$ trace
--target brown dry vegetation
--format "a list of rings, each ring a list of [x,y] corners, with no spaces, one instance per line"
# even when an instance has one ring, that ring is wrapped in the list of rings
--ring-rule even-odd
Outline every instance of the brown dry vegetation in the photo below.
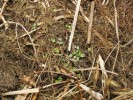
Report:
[[[91,92],[87,92],[83,90],[80,86],[81,83],[90,88],[94,91],[98,92],[104,96],[104,100],[109,100],[117,98],[113,100],[132,100],[133,96],[127,93],[133,91],[133,0],[116,0],[116,6],[118,23],[118,35],[117,32],[114,8],[114,4],[113,0],[109,0],[107,5],[102,5],[103,0],[94,0],[95,4],[93,21],[92,25],[91,44],[87,45],[87,38],[88,24],[83,18],[83,17],[80,11],[78,17],[76,26],[74,38],[71,51],[68,51],[69,38],[71,25],[73,21],[73,17],[75,10],[75,5],[71,2],[75,0],[48,0],[50,6],[44,4],[45,0],[39,0],[38,2],[34,2],[34,0],[6,0],[0,0],[0,11],[2,12],[0,15],[0,94],[11,91],[21,90],[25,87],[29,88],[33,88],[39,87],[39,93],[30,94],[30,93],[26,96],[26,100],[58,100],[59,98],[63,100],[95,100]],[[90,13],[91,0],[82,0],[81,4],[84,13],[89,19]],[[105,69],[111,72],[108,72],[99,70],[100,69],[99,58],[100,54],[105,64]],[[4,100],[9,98],[14,100],[18,95],[0,97]],[[44,89],[41,87],[56,83],[56,85],[52,85]],[[96,68],[92,70],[90,69],[84,71],[80,69],[91,68],[92,67]],[[106,81],[105,82],[104,86],[102,86],[102,80]],[[65,16],[64,18],[60,18],[60,16]],[[75,87],[76,86],[75,90],[70,90]],[[3,13],[2,10],[3,5],[4,6]],[[107,76],[103,73],[106,72]],[[124,93],[126,95],[123,98]],[[46,5],[45,9],[44,5]]]

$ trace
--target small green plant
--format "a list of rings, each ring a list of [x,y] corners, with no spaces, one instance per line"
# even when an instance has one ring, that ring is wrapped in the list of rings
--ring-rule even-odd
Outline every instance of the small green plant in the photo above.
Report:
[[[32,30],[35,30],[37,27],[37,23],[34,23],[32,26]]]
[[[50,41],[57,44],[62,45],[64,42],[60,39],[51,38]]]
[[[90,48],[88,48],[88,52],[92,52],[92,49]]]
[[[54,43],[56,42],[56,39],[55,38],[51,38],[51,40],[50,41]]]
[[[63,80],[61,76],[59,76],[58,79],[55,80],[56,83],[62,82]]]
[[[72,28],[72,25],[70,24],[66,24],[65,26],[70,32]]]
[[[43,55],[43,58],[48,58],[48,53],[47,53]]]
[[[77,74],[77,76],[80,80],[81,77],[81,74],[79,74],[81,73]]]
[[[79,60],[80,58],[84,58],[85,56],[85,54],[78,48],[77,47],[76,51],[72,52],[69,56],[71,58],[76,59],[74,60]]]
[[[57,9],[53,8],[52,7],[51,12],[55,13],[53,12],[56,12],[56,10]]]
[[[74,65],[72,68],[72,70],[76,70],[77,69]]]
[[[65,67],[69,67],[69,63],[67,62],[65,63],[64,64]]]
[[[53,49],[54,53],[59,54],[60,52],[59,48],[55,48]]]
[[[60,45],[64,44],[63,43],[63,41],[57,41],[56,43]]]

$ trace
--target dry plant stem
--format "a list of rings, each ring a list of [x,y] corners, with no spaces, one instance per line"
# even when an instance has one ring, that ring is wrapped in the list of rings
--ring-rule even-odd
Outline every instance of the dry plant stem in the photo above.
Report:
[[[94,68],[95,60],[96,62],[96,57],[100,49],[101,48],[99,48],[96,53],[92,64],[91,68]],[[92,73],[92,69],[89,74],[88,81],[90,78]]]
[[[108,55],[106,59],[105,60],[105,64],[113,52],[116,48],[118,44],[117,43]]]
[[[129,42],[124,45],[121,45],[121,47],[125,47],[129,45],[133,42],[133,40],[132,38]]]
[[[106,0],[103,0],[102,5],[104,5]]]
[[[3,0],[5,1],[1,9],[0,15],[2,15],[4,9],[8,1],[9,0]]]
[[[61,100],[61,98],[65,97],[65,96],[73,91],[77,86],[74,87],[64,94],[60,97],[59,98],[58,100]]]
[[[3,93],[2,92],[2,96],[14,95],[23,94],[33,93],[37,93],[41,90],[39,89],[44,89],[52,86],[62,84],[68,82],[66,81],[62,81],[64,82],[50,84],[42,87],[43,88],[38,88],[28,89],[22,90],[14,91]]]
[[[116,73],[111,71],[105,70],[104,70],[100,68],[92,67],[94,68],[90,68],[78,69],[73,70],[74,72],[79,71],[88,71],[99,70],[104,71],[108,73],[114,74],[115,75],[119,75]]]
[[[89,24],[88,27],[88,32],[87,43],[90,44],[91,40],[91,36],[92,24],[93,20],[94,10],[95,2],[93,1],[92,0],[91,5],[90,18]]]
[[[106,5],[108,5],[109,1],[110,0],[107,0],[105,4]]]
[[[33,89],[28,89],[22,90],[14,91],[3,93],[2,92],[2,96],[14,95],[23,94],[34,93],[38,93],[39,92],[39,88],[35,88]]]
[[[21,47],[19,43],[18,36],[18,25],[16,23],[15,31],[17,42],[19,49],[22,55],[26,58],[30,60],[34,60],[36,59],[32,59],[28,57],[22,52]]]
[[[5,26],[5,30],[9,29],[8,28],[8,25],[5,19],[2,14],[4,10],[4,8],[5,8],[8,1],[9,0],[3,0],[5,1],[1,9],[0,16],[0,17],[2,20]]]
[[[37,86],[39,79],[41,75],[42,74],[39,74],[37,79],[36,82],[35,88]],[[43,72],[45,70],[47,66],[46,67],[46,62],[43,67],[42,65],[43,69]]]
[[[114,0],[114,8],[115,20],[115,29],[118,43],[116,56],[115,59],[113,66],[112,72],[113,71],[114,71],[117,59],[119,52],[120,47],[119,44],[120,43],[119,38],[118,28],[118,24],[117,17],[118,17],[117,13],[116,4],[115,5],[116,1],[117,0]]]
[[[44,8],[45,10],[46,8],[45,3],[41,2],[39,2]]]
[[[62,92],[56,97],[58,98],[65,94],[68,90],[70,86],[70,83],[68,83],[65,87],[63,92]]]
[[[49,73],[56,74],[60,74],[68,77],[73,79],[77,80],[77,77],[76,77],[72,75],[60,72],[48,71],[40,71],[36,73]]]
[[[78,0],[77,2],[76,9],[73,22],[72,26],[71,35],[70,36],[68,50],[70,51],[71,50],[72,40],[73,42],[74,33],[77,21],[77,19],[80,7],[81,0]]]
[[[5,30],[9,29],[8,28],[8,24],[3,16],[1,14],[1,18],[5,26]]]
[[[115,26],[112,20],[107,16],[105,16],[105,17],[113,27]]]
[[[24,28],[24,30],[27,34],[28,35],[32,45],[34,50],[35,57],[38,62],[39,64],[39,62],[36,49],[35,45],[32,38],[31,37],[29,33],[23,25],[19,23],[10,21],[8,21],[6,22],[10,24],[14,24],[17,25],[15,24],[19,25],[23,30]]]
[[[129,91],[131,92],[127,92],[111,100],[133,100],[133,90]]]
[[[38,27],[38,28],[33,30],[28,33],[31,34],[36,31],[40,29],[40,27]],[[26,36],[27,36],[27,34],[24,34],[18,38],[22,38]]]
[[[101,94],[98,92],[96,92],[92,90],[88,87],[80,83],[79,86],[84,90],[89,93],[91,94],[89,95],[91,95],[97,100],[102,100],[103,98],[102,94]]]
[[[22,94],[18,95],[15,97],[15,100],[26,100],[26,98],[28,94],[26,94],[20,95]],[[23,90],[27,89],[27,86],[24,86]]]
[[[38,83],[38,82],[41,76],[41,74],[39,74],[36,81],[35,86],[36,88]],[[47,66],[46,67],[46,63],[42,66],[43,68],[43,72],[45,70]],[[34,94],[31,94],[31,98],[33,95]]]
[[[80,9],[79,9],[84,20],[84,21],[88,23],[89,21],[89,20],[85,14],[83,10],[82,6],[80,6]],[[71,1],[75,6],[77,2],[77,0],[73,1],[71,0]]]
[[[105,63],[104,60],[103,60],[101,55],[99,53],[99,56],[98,61],[101,69],[102,69],[102,75],[104,75],[107,79],[108,77],[108,76],[106,72],[106,71],[103,71],[104,70],[105,70]]]
[[[49,7],[50,7],[49,2],[48,0],[45,0],[46,5]]]
[[[3,22],[0,26],[1,27],[5,26],[4,25],[4,24]]]
[[[59,15],[61,16],[54,17],[55,21],[57,21],[61,19],[69,18],[73,18],[73,16],[71,15]]]

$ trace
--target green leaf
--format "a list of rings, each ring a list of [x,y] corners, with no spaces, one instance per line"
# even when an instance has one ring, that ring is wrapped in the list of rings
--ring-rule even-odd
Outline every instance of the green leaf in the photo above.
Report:
[[[81,78],[81,74],[77,74],[77,77],[80,78]]]
[[[85,56],[85,54],[83,53],[79,56],[82,58],[86,57]]]
[[[58,54],[60,53],[60,50],[58,48],[54,48],[54,52]]]
[[[56,41],[56,39],[55,38],[51,38],[51,42],[55,43]]]
[[[32,28],[33,30],[37,28],[37,23],[34,23],[32,26]]]
[[[59,76],[57,80],[55,80],[56,83],[61,82],[63,80],[61,76]]]
[[[74,56],[71,54],[68,56],[71,58]]]
[[[88,48],[88,52],[91,52],[93,50],[90,48]]]
[[[63,44],[63,41],[57,41],[56,43],[60,45]]]
[[[72,26],[71,24],[66,24],[65,27],[69,30],[71,30]]]

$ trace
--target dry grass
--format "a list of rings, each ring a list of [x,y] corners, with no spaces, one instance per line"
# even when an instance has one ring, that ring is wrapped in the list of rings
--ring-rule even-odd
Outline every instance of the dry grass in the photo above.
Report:
[[[133,64],[133,30],[132,28],[133,24],[132,22],[133,18],[132,7],[133,3],[129,0],[96,0],[92,1],[84,0],[69,0],[71,1],[63,0],[49,0],[17,1],[18,0],[10,1],[6,0],[4,1],[0,1],[1,8],[0,11],[0,17],[1,23],[0,28],[0,38],[1,36],[0,44],[1,48],[0,49],[1,56],[0,61],[13,61],[17,71],[17,66],[20,66],[22,69],[21,75],[17,74],[19,78],[18,87],[14,89],[7,88],[3,90],[1,89],[3,98],[9,95],[16,99],[21,98],[21,100],[46,100],[44,99],[53,100],[78,100],[76,99],[85,100],[94,100],[92,99],[100,100],[104,99],[109,100],[132,100],[133,96],[132,94],[133,84],[132,76],[133,70],[132,68]],[[11,48],[6,48],[9,44]],[[1,34],[5,34],[6,38]],[[1,64],[2,67],[5,64]],[[24,93],[25,95],[21,97]],[[8,53],[10,50],[10,54]],[[22,87],[26,87],[25,89]],[[10,85],[10,79],[9,82]]]

